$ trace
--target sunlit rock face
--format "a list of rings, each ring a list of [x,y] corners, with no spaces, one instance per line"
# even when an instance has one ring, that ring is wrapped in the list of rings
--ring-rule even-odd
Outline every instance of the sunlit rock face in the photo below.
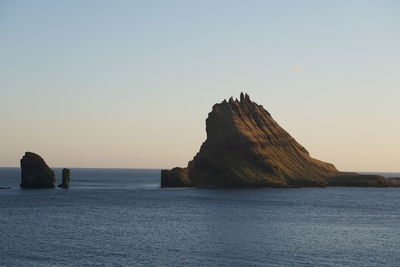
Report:
[[[30,152],[26,152],[20,162],[21,166],[21,181],[20,188],[55,188],[55,175],[53,170],[49,168],[43,159],[38,155],[34,153]]]
[[[331,164],[320,161],[311,157],[307,150],[303,147],[280,126],[262,106],[252,102],[247,94],[241,93],[240,100],[229,99],[214,105],[206,120],[207,139],[201,146],[200,150],[186,168],[175,168],[171,170],[161,170],[161,187],[182,187],[186,186],[205,187],[302,187],[325,186],[327,177],[338,175],[338,170]]]

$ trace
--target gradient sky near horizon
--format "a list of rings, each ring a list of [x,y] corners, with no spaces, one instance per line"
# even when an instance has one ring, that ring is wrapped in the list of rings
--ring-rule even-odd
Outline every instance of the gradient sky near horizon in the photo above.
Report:
[[[213,104],[233,96],[238,97],[241,91],[249,93],[252,99],[265,107],[280,124],[316,158],[332,163],[342,171],[400,171],[400,1],[312,1],[233,1],[146,1],[30,1],[0,0],[0,166],[19,166],[19,160],[25,151],[37,152],[53,167],[171,168],[186,165],[193,157],[206,137],[205,120]]]

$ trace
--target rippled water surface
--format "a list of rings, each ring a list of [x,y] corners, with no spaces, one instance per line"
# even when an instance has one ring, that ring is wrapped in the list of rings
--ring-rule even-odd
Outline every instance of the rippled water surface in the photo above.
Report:
[[[7,266],[211,266],[400,266],[400,189],[390,188],[325,188],[303,189],[251,189],[229,190],[193,189],[159,189],[160,170],[88,169],[72,169],[71,189],[19,190],[19,169],[0,168],[0,186],[11,186],[9,190],[0,190],[0,265]],[[60,178],[60,170],[56,171]]]

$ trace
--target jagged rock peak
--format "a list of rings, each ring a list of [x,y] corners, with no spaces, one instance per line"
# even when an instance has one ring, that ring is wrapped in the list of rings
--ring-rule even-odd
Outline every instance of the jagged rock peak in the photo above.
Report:
[[[241,92],[240,95],[240,102],[243,103],[247,102],[251,102],[250,97],[247,93],[245,93]]]
[[[246,93],[241,92],[240,95],[239,99],[235,98],[232,95],[227,102],[226,100],[222,101],[222,103],[227,103],[225,102],[231,103],[229,104],[236,103],[241,104],[243,105],[249,103],[253,103],[250,98],[250,96]]]
[[[241,92],[240,95],[239,99],[235,98],[234,99],[232,95],[228,100],[228,101],[225,99],[220,103],[225,104],[230,103],[230,104],[234,103],[238,103],[242,104],[248,102],[246,103],[251,103],[250,96],[246,93]]]
[[[246,93],[241,92],[240,95],[239,100],[231,96],[228,101],[224,100],[220,103],[213,105],[212,111],[214,112],[221,109],[221,105],[229,108],[233,112],[237,114],[242,118],[244,118],[247,116],[254,117],[253,119],[257,121],[262,117],[267,116],[271,116],[269,112],[263,108],[263,106],[251,101],[250,96]]]
[[[307,150],[303,147],[279,125],[261,105],[251,101],[248,94],[240,93],[240,102],[230,97],[228,102],[224,101],[214,105],[206,120],[207,139],[202,145],[199,152],[189,163],[187,168],[176,168],[170,171],[162,170],[162,186],[235,187],[273,186],[277,187],[322,186],[326,183],[325,178],[339,173],[333,165],[311,158]]]
[[[250,97],[247,93],[245,93],[241,92],[240,95],[240,102],[251,102]]]

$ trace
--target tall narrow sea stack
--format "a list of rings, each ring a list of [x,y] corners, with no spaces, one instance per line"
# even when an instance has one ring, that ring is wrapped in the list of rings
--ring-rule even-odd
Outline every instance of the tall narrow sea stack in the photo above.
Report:
[[[247,94],[241,93],[240,100],[230,99],[214,105],[206,120],[206,126],[207,138],[194,158],[186,168],[175,168],[171,170],[161,170],[161,187],[182,187],[186,186],[205,187],[309,187],[326,185],[326,178],[332,176],[339,175],[339,171],[331,164],[320,161],[311,157],[306,149],[302,146],[282,128],[278,124],[262,106],[252,102]]]
[[[26,152],[20,162],[21,166],[21,182],[20,187],[25,188],[55,188],[55,175],[53,170],[49,168],[43,159],[38,155],[34,153],[30,152]]]
[[[62,170],[62,183],[57,186],[61,188],[67,189],[69,188],[70,176],[70,169],[64,168]]]

